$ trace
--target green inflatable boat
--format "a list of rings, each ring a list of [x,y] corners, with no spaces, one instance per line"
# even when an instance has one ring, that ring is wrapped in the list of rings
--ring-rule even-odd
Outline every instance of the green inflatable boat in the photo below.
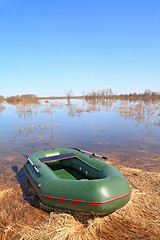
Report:
[[[30,159],[27,154],[23,154],[27,159],[24,168],[26,175],[43,203],[49,206],[83,212],[96,215],[103,215],[111,213],[127,204],[131,196],[131,189],[125,177],[120,173],[118,169],[104,162],[93,157],[103,157],[83,150],[75,149],[77,150],[63,149],[57,149],[53,150],[48,150],[36,152]],[[92,155],[92,158],[88,155]]]

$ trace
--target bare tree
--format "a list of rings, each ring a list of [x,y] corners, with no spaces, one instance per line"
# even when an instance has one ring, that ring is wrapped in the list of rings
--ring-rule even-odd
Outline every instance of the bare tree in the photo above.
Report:
[[[111,88],[108,89],[109,96],[112,96],[113,94],[113,92]]]
[[[71,89],[69,90],[65,90],[65,94],[67,98],[68,102],[69,105],[70,103],[70,99],[73,95],[73,91]]]

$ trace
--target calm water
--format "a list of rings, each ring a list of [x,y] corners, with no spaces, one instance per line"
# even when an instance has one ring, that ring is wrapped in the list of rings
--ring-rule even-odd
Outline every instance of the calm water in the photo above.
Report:
[[[12,166],[22,167],[25,160],[21,154],[23,152],[27,152],[30,156],[35,152],[43,149],[76,147],[108,156],[109,160],[126,166],[143,169],[150,171],[159,171],[160,155],[160,101],[148,102],[135,102],[114,100],[94,102],[96,101],[87,102],[84,100],[72,100],[68,103],[67,100],[48,101],[42,100],[36,104],[14,104],[0,103],[0,156],[1,176],[7,176],[12,173]]]

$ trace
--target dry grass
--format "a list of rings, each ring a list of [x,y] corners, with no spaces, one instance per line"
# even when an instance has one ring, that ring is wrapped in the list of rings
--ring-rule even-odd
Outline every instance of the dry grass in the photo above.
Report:
[[[47,100],[43,102],[45,102],[45,103],[43,111],[45,113],[47,113],[51,115],[54,111],[55,113],[55,109],[60,109],[64,107],[64,104],[60,102],[56,101],[55,100],[53,104],[53,102],[50,102]]]
[[[60,210],[47,207],[41,203],[39,201],[34,191],[28,182],[25,182],[20,186],[18,182],[15,184],[13,175],[10,182],[1,185],[0,194],[0,199],[1,203],[0,210],[0,235],[2,240],[15,239],[33,240],[70,239],[83,240],[100,239],[159,239],[160,233],[160,224],[159,213],[160,197],[158,192],[160,176],[156,173],[146,172],[142,170],[132,169],[120,166],[118,166],[121,172],[126,176],[133,191],[131,201],[123,208],[108,216],[98,217],[91,216],[86,214],[73,212],[65,210]],[[29,196],[29,202],[27,199]]]
[[[39,101],[39,100],[36,96],[31,94],[26,94],[28,95],[23,95],[19,96],[21,95],[7,97],[5,100],[10,104],[16,104],[20,103],[25,104],[31,103],[29,104],[34,103],[38,103]]]

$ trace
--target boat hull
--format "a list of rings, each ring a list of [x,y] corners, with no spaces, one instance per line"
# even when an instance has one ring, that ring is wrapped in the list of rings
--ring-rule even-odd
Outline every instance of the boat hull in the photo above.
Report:
[[[28,161],[24,164],[24,169],[28,178],[42,202],[48,206],[72,210],[97,215],[101,215],[108,214],[124,206],[130,200],[131,194],[131,190],[126,179],[118,170],[118,169],[106,163],[96,159],[92,159],[82,153],[65,149],[55,149],[57,150],[42,151],[35,154],[31,157],[32,162],[37,166],[41,174],[37,173]],[[62,155],[71,153],[77,155],[69,159],[63,159],[54,161],[42,162],[41,159],[45,159],[54,156]],[[75,168],[77,171],[77,176],[75,173]],[[82,176],[86,179],[85,180],[81,178]]]

